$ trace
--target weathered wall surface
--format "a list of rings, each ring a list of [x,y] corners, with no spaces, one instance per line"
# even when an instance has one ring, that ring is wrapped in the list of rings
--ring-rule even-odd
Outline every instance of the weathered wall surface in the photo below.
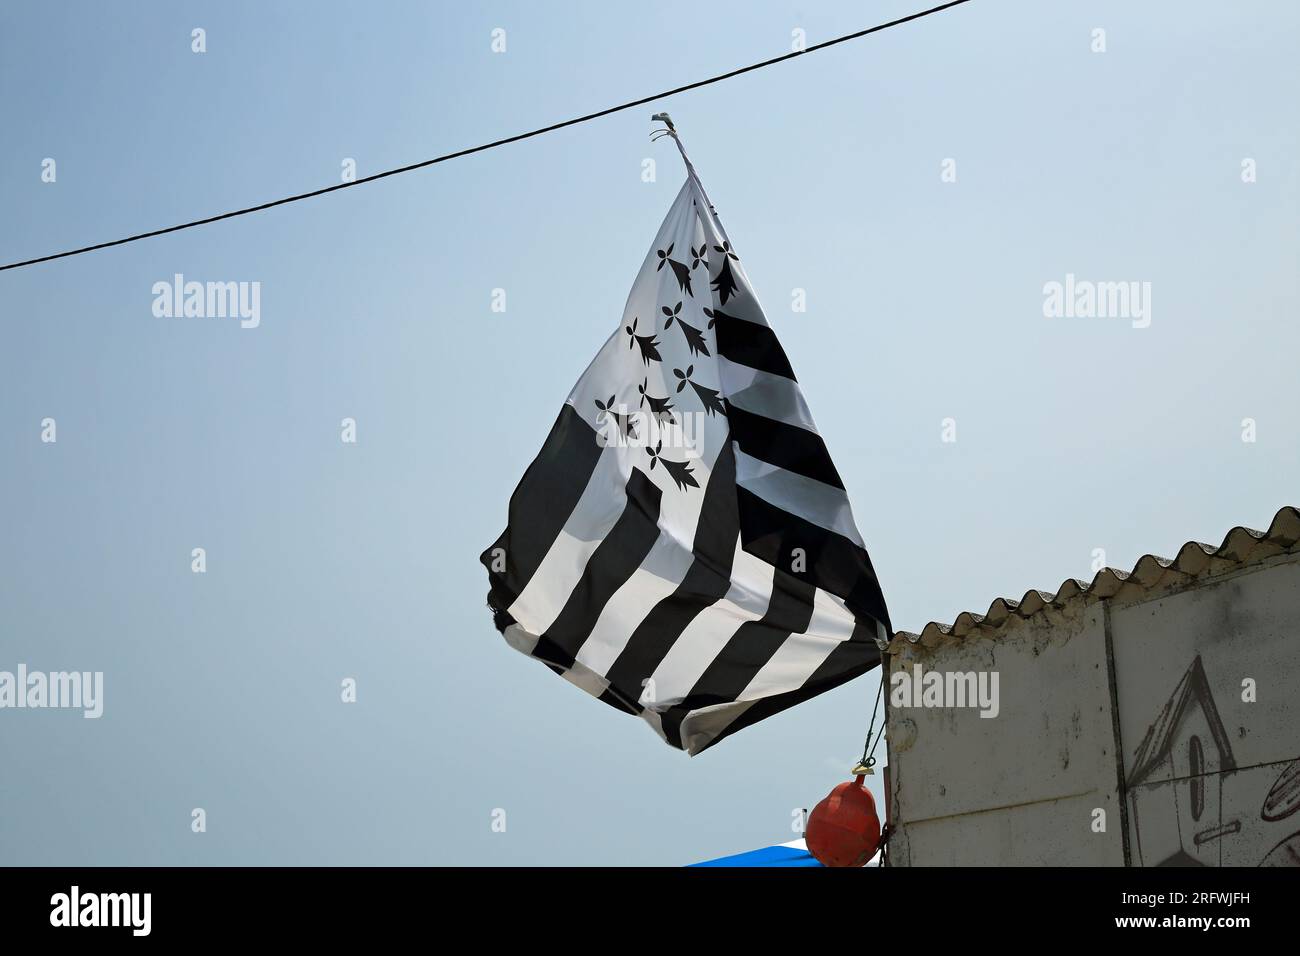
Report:
[[[918,644],[890,657],[891,674],[919,663],[925,671],[997,671],[1000,709],[996,717],[983,719],[975,709],[890,707],[888,726],[893,809],[899,826],[890,840],[894,863],[904,865],[968,865],[1085,863],[1095,865],[1123,864],[1123,855],[1103,623],[1100,608],[1094,604],[1074,616],[1016,622],[990,638],[976,637],[940,643],[930,650]],[[1106,810],[1107,831],[1093,833],[1093,810]]]
[[[1293,551],[1176,589],[1119,600],[1083,599],[987,630],[890,648],[890,674],[920,663],[924,671],[998,671],[1000,714],[982,719],[976,709],[890,707],[888,721],[891,802],[895,832],[890,845],[891,865],[1197,865],[1300,865],[1300,555]],[[1105,830],[1098,833],[1097,810],[1104,810]],[[1112,657],[1108,668],[1107,627]]]
[[[1256,567],[1205,586],[1115,611],[1111,619],[1134,866],[1194,862],[1209,865],[1300,864],[1300,649],[1300,563],[1293,558]]]
[[[1110,866],[1124,863],[1117,841],[1104,835],[1080,835],[1071,840],[1067,835],[1085,824],[1097,804],[1109,807],[1114,803],[1093,792],[1084,795],[1036,802],[987,811],[933,819],[905,825],[902,850],[891,841],[891,852],[899,853],[890,865],[945,866],[1050,866],[1073,865]]]

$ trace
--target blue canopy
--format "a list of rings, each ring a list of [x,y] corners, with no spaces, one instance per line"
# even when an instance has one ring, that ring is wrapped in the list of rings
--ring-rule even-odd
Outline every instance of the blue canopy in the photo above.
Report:
[[[788,844],[776,845],[690,865],[696,867],[820,867],[821,865],[807,850],[802,840]]]

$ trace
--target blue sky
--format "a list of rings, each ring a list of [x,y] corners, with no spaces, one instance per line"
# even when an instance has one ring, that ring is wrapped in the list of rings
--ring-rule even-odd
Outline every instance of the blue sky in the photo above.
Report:
[[[897,626],[909,629],[1090,572],[1096,548],[1116,567],[1269,518],[1298,495],[1298,190],[1295,68],[1300,9],[1283,4],[975,2],[936,17],[587,125],[282,209],[0,276],[0,669],[103,670],[106,712],[0,711],[0,861],[18,863],[683,863],[791,839],[791,817],[842,779],[861,745],[876,684],[864,678],[752,728],[692,760],[506,647],[491,626],[478,554],[504,527],[507,500],[575,380],[619,319],[629,285],[684,175],[671,143],[650,144],[650,113],[668,108],[784,345],[849,491]],[[347,157],[363,175],[540,126],[788,51],[796,27],[813,43],[920,9],[905,3],[661,3],[651,4],[9,3],[0,8],[0,256],[5,262],[132,233],[337,182]],[[196,280],[261,282],[261,323],[154,317],[152,286],[179,273]],[[1043,286],[1066,278],[1151,283],[1151,322],[1043,316]],[[208,573],[190,573],[192,548],[206,548]],[[340,703],[340,680],[357,680],[358,702]],[[342,418],[357,420],[358,443],[340,442]],[[207,810],[207,833],[190,832],[193,807]],[[57,420],[57,443],[40,442],[45,417]],[[206,29],[207,53],[191,52],[193,28]],[[506,30],[506,53],[491,52],[492,29]],[[57,181],[41,182],[43,159],[56,160]]]

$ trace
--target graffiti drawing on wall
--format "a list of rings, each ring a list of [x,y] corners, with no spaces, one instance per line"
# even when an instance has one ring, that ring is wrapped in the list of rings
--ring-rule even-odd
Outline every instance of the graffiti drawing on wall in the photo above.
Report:
[[[1300,866],[1300,835],[1290,817],[1300,809],[1300,759],[1239,768],[1228,732],[1223,725],[1200,655],[1196,656],[1137,747],[1127,781],[1134,863],[1143,866],[1260,865]]]

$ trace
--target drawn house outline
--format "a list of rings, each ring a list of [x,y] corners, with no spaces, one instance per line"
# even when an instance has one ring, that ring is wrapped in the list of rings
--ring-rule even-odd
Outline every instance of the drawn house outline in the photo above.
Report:
[[[1230,742],[1215,703],[1200,655],[1196,656],[1139,744],[1125,785],[1132,809],[1132,827],[1141,857],[1152,857],[1155,865],[1204,865],[1194,853],[1203,845],[1240,830],[1240,820],[1221,821],[1220,774],[1237,769]],[[1206,730],[1209,741],[1204,740],[1196,730]],[[1145,824],[1148,839],[1142,838]]]

